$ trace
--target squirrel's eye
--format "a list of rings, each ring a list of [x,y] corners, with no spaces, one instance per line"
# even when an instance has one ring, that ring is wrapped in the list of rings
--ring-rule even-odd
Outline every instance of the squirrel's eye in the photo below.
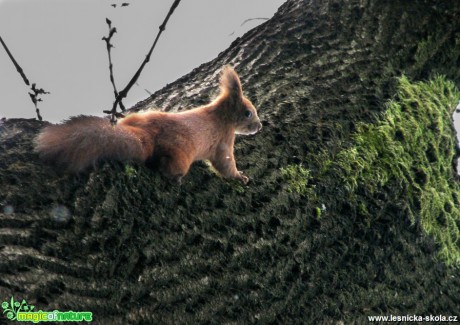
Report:
[[[245,116],[248,118],[252,117],[252,112],[248,110],[245,112]]]

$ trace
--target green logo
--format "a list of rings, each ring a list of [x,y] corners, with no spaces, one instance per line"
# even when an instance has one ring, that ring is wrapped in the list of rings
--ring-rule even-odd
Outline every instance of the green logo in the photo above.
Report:
[[[79,322],[84,321],[88,322],[92,321],[92,312],[74,312],[72,311],[62,312],[58,310],[50,311],[34,311],[35,306],[26,304],[28,303],[23,298],[22,302],[15,301],[13,295],[10,300],[2,302],[3,313],[10,321],[31,322],[35,323],[52,321],[57,322]]]
[[[21,303],[20,303],[16,301],[15,303],[13,296],[11,299],[9,303],[5,300],[2,304],[3,312],[4,315],[6,312],[6,317],[10,320],[15,321],[13,320],[17,320],[17,313],[22,310],[27,311],[33,311],[33,310],[35,306],[29,306],[24,299]]]

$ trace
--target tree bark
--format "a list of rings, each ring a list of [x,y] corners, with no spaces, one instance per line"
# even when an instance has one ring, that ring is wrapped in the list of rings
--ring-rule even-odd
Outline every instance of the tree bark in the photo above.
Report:
[[[0,123],[0,251],[0,299],[21,298],[43,310],[93,311],[95,321],[102,324],[153,323],[305,323],[367,320],[366,316],[384,314],[459,315],[460,275],[458,269],[446,266],[438,257],[438,246],[404,211],[395,211],[385,202],[397,200],[401,190],[393,187],[379,189],[378,196],[369,197],[379,218],[361,218],[356,208],[343,194],[342,184],[323,173],[324,156],[331,158],[352,145],[359,123],[378,123],[397,87],[396,78],[404,74],[414,81],[428,79],[440,73],[460,86],[460,1],[322,1],[288,0],[271,19],[238,39],[214,60],[199,67],[135,106],[133,110],[159,108],[169,111],[179,111],[208,102],[217,92],[218,72],[225,63],[233,65],[241,77],[244,92],[257,108],[264,125],[263,132],[253,137],[237,138],[235,155],[238,166],[250,176],[251,182],[245,187],[219,179],[203,163],[195,164],[181,186],[172,185],[153,172],[141,166],[126,167],[116,163],[105,164],[78,176],[62,173],[40,162],[32,150],[32,139],[43,123],[30,120],[7,120]],[[300,164],[311,171],[311,197],[291,191],[280,170]],[[416,212],[417,202],[405,202]]]

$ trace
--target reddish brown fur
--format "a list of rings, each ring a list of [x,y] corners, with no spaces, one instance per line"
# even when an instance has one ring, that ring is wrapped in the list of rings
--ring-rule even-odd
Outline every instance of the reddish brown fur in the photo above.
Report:
[[[187,174],[191,164],[197,160],[210,160],[215,169],[225,177],[237,179],[247,184],[248,178],[237,170],[233,152],[235,133],[244,134],[253,134],[259,131],[262,127],[253,104],[243,96],[240,81],[235,71],[228,66],[223,69],[221,76],[221,93],[214,101],[207,105],[179,113],[168,113],[153,111],[132,114],[120,120],[116,126],[111,126],[108,119],[88,116],[73,117],[64,124],[49,126],[43,129],[35,140],[36,150],[45,159],[68,166],[72,171],[79,171],[102,159],[132,160],[143,161],[154,159],[159,162],[161,171],[168,176],[178,180]]]

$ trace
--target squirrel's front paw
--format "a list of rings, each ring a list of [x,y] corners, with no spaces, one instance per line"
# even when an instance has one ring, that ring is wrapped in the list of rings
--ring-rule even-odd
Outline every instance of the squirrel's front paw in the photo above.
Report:
[[[249,181],[249,178],[248,177],[244,175],[242,171],[239,171],[240,176],[239,179],[245,186]]]

